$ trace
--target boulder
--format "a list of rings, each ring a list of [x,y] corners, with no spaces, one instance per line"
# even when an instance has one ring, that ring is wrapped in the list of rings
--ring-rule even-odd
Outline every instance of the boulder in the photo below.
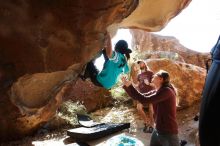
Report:
[[[187,48],[181,44],[180,44],[179,40],[174,37],[170,36],[163,36],[148,32],[143,30],[134,29],[130,30],[130,31],[132,35],[132,46],[144,57],[142,58],[168,58],[177,61],[185,62],[186,63],[196,65],[205,68],[205,62],[210,58],[210,54],[209,52],[205,53],[198,52],[191,49],[196,49],[197,48]]]
[[[0,120],[0,128],[1,140],[17,138],[30,134],[54,116],[56,110],[62,102],[62,97],[66,91],[66,82],[72,83],[76,81],[78,75],[82,70],[82,65],[89,61],[95,54],[103,48],[107,29],[111,24],[119,24],[111,31],[115,31],[118,27],[137,28],[153,31],[160,30],[174,17],[184,8],[188,5],[191,0],[160,0],[156,1],[152,0],[144,0],[140,1],[136,0],[67,0],[21,0],[7,1],[2,0],[0,4],[0,86],[0,95],[1,99]],[[72,65],[81,64],[70,69],[65,70]]]
[[[171,80],[171,82],[177,89],[178,99],[178,103],[180,107],[184,108],[188,107],[197,101],[201,100],[201,96],[205,80],[206,74],[206,70],[203,68],[193,65],[185,63],[173,61],[174,60],[164,59],[149,59],[148,61],[147,59],[147,64],[152,71],[155,72],[162,70],[169,72]]]
[[[1,140],[18,138],[31,133],[48,121],[53,118],[56,113],[56,111],[62,102],[62,98],[63,98],[66,91],[69,83],[74,81],[78,74],[76,73],[80,70],[80,65],[76,64],[64,71],[60,71],[51,73],[39,73],[28,75],[23,76],[16,81],[11,87],[9,92],[3,97],[1,104],[1,110],[0,114],[2,118],[0,119],[1,129],[0,127]]]
[[[114,99],[112,97],[111,93],[107,90],[104,88],[96,86],[90,81],[89,80],[85,81],[83,81],[80,79],[76,81],[76,83],[71,85],[66,92],[64,97],[63,98],[64,101],[69,100],[73,101],[74,102],[78,102],[82,103],[85,107],[88,113],[96,110],[113,104]]]

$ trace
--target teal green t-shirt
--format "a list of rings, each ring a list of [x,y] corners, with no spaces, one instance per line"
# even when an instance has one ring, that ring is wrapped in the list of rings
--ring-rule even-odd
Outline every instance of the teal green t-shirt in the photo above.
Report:
[[[129,72],[129,68],[127,62],[126,63],[123,67],[118,67],[124,62],[122,61],[126,59],[124,55],[115,51],[113,53],[113,57],[108,60],[105,64],[102,71],[97,75],[97,80],[104,88],[109,89],[117,83],[119,76],[122,73],[127,73]]]

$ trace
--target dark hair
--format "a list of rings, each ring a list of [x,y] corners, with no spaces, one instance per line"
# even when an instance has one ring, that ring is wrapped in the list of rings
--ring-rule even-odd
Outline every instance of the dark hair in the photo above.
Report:
[[[137,64],[140,64],[142,61],[145,65],[145,71],[150,70],[145,61],[141,60],[139,60],[138,59]]]
[[[163,70],[161,70],[157,72],[156,75],[162,78],[163,78],[162,88],[163,87],[169,87],[173,88],[173,87],[170,82],[170,77],[169,73]]]
[[[130,53],[132,52],[128,47],[128,45],[126,41],[124,40],[120,40],[116,43],[115,47],[115,51],[116,51],[122,54],[126,54],[125,55],[128,61],[130,58]]]
[[[167,87],[173,90],[176,97],[177,97],[178,93],[178,91],[176,87],[172,84],[170,82],[170,77],[169,73],[163,70],[161,70],[157,72],[156,75],[162,78],[163,78],[163,82],[161,88],[166,87]],[[176,105],[180,104],[179,103],[179,98],[176,98]]]

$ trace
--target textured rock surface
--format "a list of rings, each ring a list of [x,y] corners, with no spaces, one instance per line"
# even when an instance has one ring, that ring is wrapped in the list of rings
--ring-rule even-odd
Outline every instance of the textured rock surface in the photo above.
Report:
[[[191,1],[192,0],[157,0],[156,2],[153,0],[139,0],[139,4],[137,8],[130,16],[125,19],[124,19],[120,25],[120,26],[124,27],[135,28],[142,28],[143,30],[152,31],[158,31],[162,29],[169,21],[172,18],[182,11],[182,9],[186,7]]]
[[[181,44],[179,42],[176,38],[167,36],[162,36],[151,33],[141,30],[133,29],[135,30],[130,30],[131,33],[133,37],[133,45],[137,50],[141,52],[145,51],[145,58],[165,58],[167,57],[174,60],[196,65],[205,68],[205,62],[209,57],[209,53],[202,53],[191,50],[193,48],[189,49],[185,47]],[[199,48],[194,48],[196,49],[198,49]]]
[[[69,0],[57,0],[53,1],[35,0],[31,1],[25,0],[5,1],[1,0],[0,9],[1,10],[0,17],[0,44],[1,42],[0,53],[1,63],[7,63],[9,62],[15,65],[17,74],[22,75],[28,73],[45,72],[49,72],[66,69],[69,66],[75,63],[87,61],[89,58],[103,46],[104,33],[106,32],[106,27],[111,23],[120,21],[131,13],[137,4],[137,1],[128,0],[124,1],[118,0],[111,0],[105,1],[97,0],[96,2],[92,0],[82,1],[84,0],[77,0],[73,1]]]
[[[98,87],[94,85],[89,81],[87,81],[85,82],[80,79],[76,81],[76,83],[70,86],[69,87],[65,94],[64,99],[65,100],[71,99],[73,102],[79,101],[85,106],[88,112],[92,112],[93,111],[112,104],[113,100],[113,99],[110,92],[107,90],[103,88]]]
[[[53,116],[62,99],[60,94],[64,81],[73,81],[80,71],[80,66],[73,71],[65,70],[68,66],[78,63],[83,64],[91,58],[103,45],[105,35],[107,26],[116,21],[120,21],[131,13],[137,4],[136,1],[129,0],[123,1],[119,0],[115,1],[110,0],[106,1],[97,0],[96,2],[92,0],[86,1],[78,0],[74,1],[70,0],[57,0],[53,1],[35,0],[31,1],[25,0],[5,1],[1,0],[0,5],[0,54],[1,74],[0,78],[1,88],[1,103],[2,107],[0,111],[0,127],[1,139],[9,138],[17,138],[30,133]],[[7,90],[12,92],[8,95]],[[12,90],[9,89],[12,84]],[[12,129],[10,132],[6,129]],[[17,79],[17,82],[13,82]]]
[[[17,82],[13,84],[9,93],[2,97],[1,105],[2,109],[0,113],[1,115],[1,119],[0,124],[2,125],[0,134],[2,139],[9,138],[18,138],[30,133],[37,129],[40,125],[46,122],[52,118],[55,114],[57,109],[62,102],[62,99],[66,90],[67,84],[75,79],[79,70],[80,65],[75,65],[65,71],[61,71],[52,73],[39,73],[31,75],[27,75],[20,78]]]
[[[61,98],[65,92],[64,83],[68,81],[70,82],[75,80],[83,65],[103,47],[104,40],[107,27],[114,23],[119,23],[128,16],[138,7],[137,11],[122,23],[118,26],[136,27],[153,31],[163,28],[169,20],[179,13],[182,9],[186,7],[191,0],[160,0],[156,2],[153,0],[142,0],[139,5],[137,0],[77,0],[17,0],[12,1],[0,0],[0,90],[1,101],[0,120],[0,133],[2,139],[9,138],[17,138],[30,133],[36,129],[44,122],[50,119],[54,114],[61,101]],[[66,68],[77,63],[81,64],[72,70],[66,70]],[[6,130],[11,128],[11,131]]]
[[[184,63],[177,62],[166,59],[151,59],[153,60],[148,60],[147,63],[150,68],[154,72],[156,72],[161,69],[169,72],[171,77],[171,81],[177,89],[178,90],[179,106],[182,107],[187,107],[191,105],[197,101],[200,100],[202,91],[204,85],[206,74],[206,70],[203,68],[197,66]]]

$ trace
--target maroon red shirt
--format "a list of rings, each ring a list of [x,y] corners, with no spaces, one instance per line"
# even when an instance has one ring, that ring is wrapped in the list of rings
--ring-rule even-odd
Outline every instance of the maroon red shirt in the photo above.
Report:
[[[139,92],[131,85],[129,87],[123,86],[123,87],[130,97],[144,104],[147,103],[153,103],[155,120],[156,124],[156,128],[160,134],[178,134],[178,128],[176,120],[176,95],[174,89],[173,89],[169,87],[163,87],[158,90],[159,91],[153,90],[145,94],[143,94]]]
[[[145,84],[144,81],[146,78],[150,84],[151,83],[153,76],[153,72],[151,71],[146,71],[138,75],[138,80],[139,82],[138,89],[141,93],[145,93],[149,92],[149,91],[154,89],[152,86],[148,85]]]

